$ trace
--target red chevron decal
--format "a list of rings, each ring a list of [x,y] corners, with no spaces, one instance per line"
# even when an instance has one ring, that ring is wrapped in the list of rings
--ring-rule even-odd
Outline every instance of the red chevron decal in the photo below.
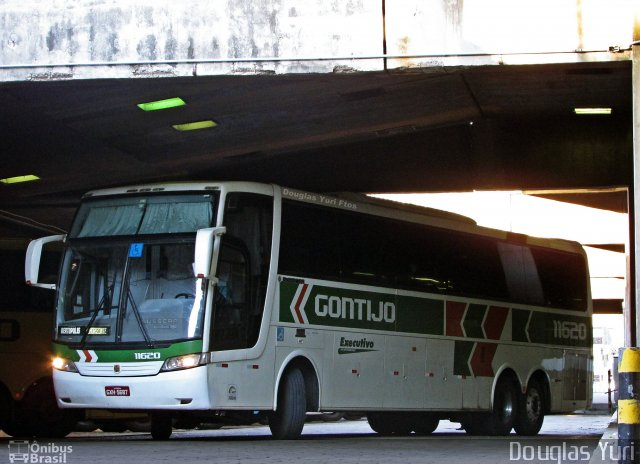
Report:
[[[296,302],[294,307],[297,318],[299,323],[304,323],[304,320],[301,311],[300,307],[302,303],[304,300],[304,298],[309,286],[308,284],[302,284],[302,288],[298,299]]]
[[[493,377],[494,375],[492,364],[497,348],[497,344],[491,343],[476,343],[469,362],[471,370],[474,376],[479,377]]]
[[[446,301],[446,336],[453,336],[462,337],[464,336],[461,325],[467,304],[463,302]]]
[[[509,309],[505,307],[491,306],[486,317],[483,325],[486,338],[496,340],[500,339],[505,325],[509,310]]]

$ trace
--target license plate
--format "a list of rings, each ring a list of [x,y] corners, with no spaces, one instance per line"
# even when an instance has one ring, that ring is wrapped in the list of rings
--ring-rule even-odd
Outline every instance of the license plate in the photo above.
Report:
[[[129,386],[106,386],[105,389],[105,395],[108,396],[114,396],[119,397],[126,396],[130,396],[130,390]]]

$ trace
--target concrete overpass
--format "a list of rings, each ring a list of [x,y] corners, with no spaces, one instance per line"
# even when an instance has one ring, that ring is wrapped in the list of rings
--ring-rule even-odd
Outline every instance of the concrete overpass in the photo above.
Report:
[[[6,234],[30,233],[12,213],[64,228],[80,195],[86,189],[141,181],[204,178],[255,179],[315,190],[396,191],[436,191],[496,188],[590,188],[629,186],[632,182],[632,82],[633,2],[629,0],[521,2],[473,0],[302,2],[278,0],[254,2],[78,1],[4,0],[0,2],[0,93],[2,97],[0,178],[35,174],[39,182],[1,187],[0,202]],[[153,113],[142,112],[135,104],[171,97],[182,97],[187,106]],[[177,132],[172,125],[201,120],[215,120],[215,128],[193,132]],[[609,117],[575,116],[574,107],[612,107]]]
[[[606,195],[572,195],[573,200],[621,210],[627,208],[627,189],[634,185],[634,113],[638,115],[638,56],[639,14],[633,0],[521,1],[497,0],[359,1],[323,2],[277,0],[210,2],[84,0],[80,1],[0,0],[0,94],[4,109],[0,115],[0,179],[29,175],[40,177],[37,182],[0,185],[0,235],[34,237],[54,228],[66,229],[81,194],[88,189],[141,182],[191,179],[243,179],[270,182],[316,191],[459,191],[477,189],[610,190]],[[137,104],[180,96],[186,105],[162,111],[144,112]],[[575,115],[574,108],[611,107],[610,116]],[[213,121],[208,129],[182,132],[173,126],[196,121]]]

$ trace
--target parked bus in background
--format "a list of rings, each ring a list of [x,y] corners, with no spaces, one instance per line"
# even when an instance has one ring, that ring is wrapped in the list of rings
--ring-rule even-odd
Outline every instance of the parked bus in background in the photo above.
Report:
[[[0,429],[12,436],[62,437],[69,433],[76,422],[77,412],[58,408],[53,389],[51,362],[51,344],[54,294],[49,290],[25,285],[21,269],[24,262],[28,239],[1,239],[0,244],[0,296],[0,381]],[[43,255],[41,272],[43,284],[56,285],[60,255],[60,246],[57,250],[49,251]]]
[[[307,411],[361,412],[377,433],[398,435],[431,433],[442,418],[460,422],[469,434],[537,434],[546,415],[586,408],[591,404],[592,346],[591,300],[585,252],[575,242],[541,239],[478,227],[472,220],[452,214],[361,197],[323,195],[257,183],[215,182],[150,185],[96,191],[86,194],[66,239],[57,296],[54,335],[56,393],[59,407],[150,411],[153,438],[169,438],[173,418],[229,423],[249,423],[266,416],[274,438],[289,439],[300,437]],[[26,280],[37,285],[39,251],[46,238],[31,243],[26,264]]]

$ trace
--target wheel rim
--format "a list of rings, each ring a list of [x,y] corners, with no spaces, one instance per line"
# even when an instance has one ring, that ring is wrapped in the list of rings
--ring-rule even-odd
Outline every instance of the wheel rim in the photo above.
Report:
[[[534,388],[530,388],[527,394],[525,409],[527,417],[530,422],[534,422],[538,419],[540,415],[541,405],[541,398],[538,390]]]

